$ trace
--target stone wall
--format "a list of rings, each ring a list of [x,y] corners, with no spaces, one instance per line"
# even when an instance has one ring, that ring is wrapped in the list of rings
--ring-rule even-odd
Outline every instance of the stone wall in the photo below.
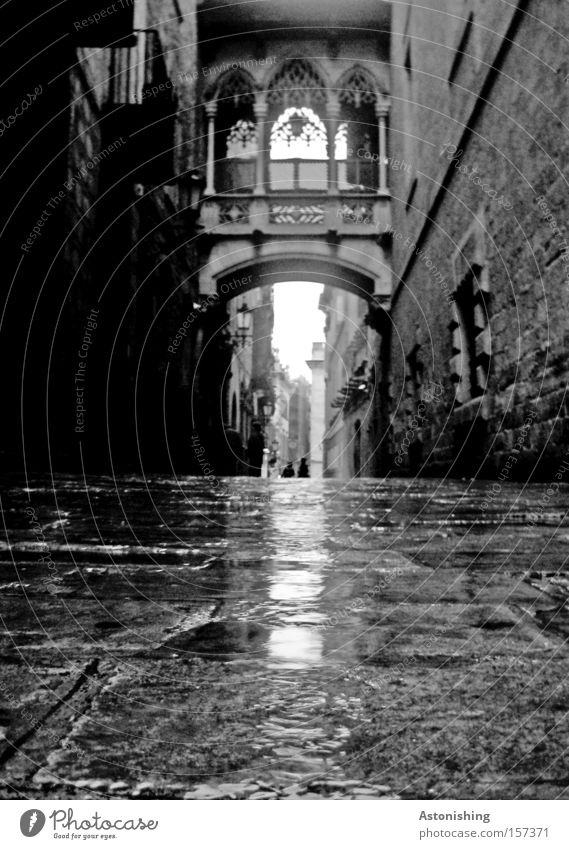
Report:
[[[524,478],[537,463],[536,475],[551,475],[564,452],[568,432],[566,403],[569,279],[566,251],[566,184],[569,138],[564,121],[569,103],[568,62],[561,45],[568,28],[560,5],[535,0],[520,4],[480,4],[437,2],[435,12],[398,3],[394,9],[392,147],[413,164],[412,174],[402,171],[393,174],[393,220],[394,292],[391,309],[392,325],[390,398],[393,421],[391,452],[393,457],[411,426],[413,450],[404,454],[403,470],[495,477],[513,455],[507,476]],[[426,387],[439,386],[424,410],[424,419],[415,418]]]

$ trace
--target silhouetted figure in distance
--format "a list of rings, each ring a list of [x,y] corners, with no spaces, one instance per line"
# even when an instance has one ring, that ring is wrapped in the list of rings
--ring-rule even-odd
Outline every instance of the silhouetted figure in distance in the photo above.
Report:
[[[309,468],[306,461],[306,458],[302,457],[300,462],[298,471],[297,476],[300,478],[306,478],[310,477]]]
[[[283,478],[287,478],[294,477],[295,475],[294,469],[292,461],[291,460],[283,470],[282,475]]]

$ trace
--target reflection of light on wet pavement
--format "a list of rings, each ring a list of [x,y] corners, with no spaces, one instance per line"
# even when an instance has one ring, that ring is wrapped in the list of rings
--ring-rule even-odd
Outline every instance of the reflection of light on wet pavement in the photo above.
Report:
[[[316,599],[322,591],[322,579],[321,574],[305,570],[279,569],[269,578],[270,582],[269,594],[270,598],[276,601],[304,601]]]
[[[328,553],[322,550],[326,524],[322,497],[318,491],[310,510],[305,512],[294,509],[295,497],[291,487],[287,486],[273,489],[270,507],[270,517],[275,554],[272,564],[268,563],[268,593],[281,626],[273,629],[268,643],[269,665],[285,666],[291,668],[300,668],[320,662],[323,654],[323,635],[316,629],[325,618],[321,606],[321,598],[324,591],[323,573],[328,565]]]
[[[269,661],[269,667],[271,658],[279,666],[285,666],[291,668],[301,668],[318,662],[322,658],[323,640],[322,635],[313,629],[292,626],[273,629],[268,642]]]

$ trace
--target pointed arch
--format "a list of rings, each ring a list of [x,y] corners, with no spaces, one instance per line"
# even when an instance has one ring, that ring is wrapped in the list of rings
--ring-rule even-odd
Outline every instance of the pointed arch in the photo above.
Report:
[[[291,58],[284,61],[275,71],[269,81],[267,99],[269,104],[279,106],[294,106],[298,107],[325,103],[327,98],[327,87],[322,73],[316,68],[312,62],[304,58]]]
[[[237,108],[243,105],[248,105],[253,103],[256,86],[254,79],[248,72],[238,68],[232,68],[221,75],[217,81],[214,88],[214,99],[222,103],[224,102]]]
[[[366,104],[376,104],[378,97],[379,87],[376,81],[370,72],[359,64],[353,66],[344,73],[338,82],[337,86],[338,90],[338,97],[340,102],[354,106],[356,108]]]
[[[248,71],[235,64],[222,74],[211,87],[209,98],[216,105],[214,118],[215,128],[214,140],[208,155],[217,163],[215,167],[215,184],[218,191],[252,191],[255,183],[255,163],[258,149],[256,120],[254,110],[255,95],[257,88],[254,80]]]

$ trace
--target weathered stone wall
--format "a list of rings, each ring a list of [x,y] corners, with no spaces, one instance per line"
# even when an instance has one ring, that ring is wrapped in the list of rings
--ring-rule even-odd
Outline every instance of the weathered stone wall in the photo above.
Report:
[[[175,165],[177,173],[182,173],[190,167],[196,167],[199,162],[198,152],[199,146],[196,139],[199,122],[196,94],[196,82],[198,78],[196,0],[182,0],[178,1],[151,2],[148,12],[148,27],[156,27],[159,31],[164,50],[164,56],[173,92],[178,102],[178,109],[175,144]]]
[[[377,464],[375,448],[377,441],[377,401],[375,390],[369,393],[353,391],[344,399],[343,407],[336,407],[332,404],[340,398],[341,391],[362,367],[365,360],[366,366],[359,376],[360,381],[367,384],[372,374],[371,366],[378,358],[380,340],[376,333],[365,324],[364,319],[368,309],[368,303],[362,299],[337,287],[326,285],[321,301],[322,308],[326,315],[325,337],[326,389],[324,457],[325,476],[351,480],[354,475],[375,476]]]
[[[392,143],[414,164],[414,171],[394,173],[393,198],[394,293],[392,307],[394,331],[391,352],[392,454],[396,453],[429,381],[442,386],[411,430],[415,441],[422,443],[422,460],[413,470],[497,476],[514,452],[507,476],[524,477],[539,459],[539,475],[551,474],[566,449],[568,411],[565,402],[567,371],[569,275],[565,252],[569,136],[565,118],[569,103],[568,68],[560,34],[567,34],[567,24],[560,5],[534,0],[520,16],[512,5],[464,3],[458,12],[455,3],[438,3],[436,12],[396,5],[394,14]],[[463,380],[456,383],[461,367],[461,341],[453,324],[458,306],[452,301],[465,270],[476,266],[481,291],[476,350],[491,358],[483,397],[469,400]],[[407,452],[402,469],[414,466]],[[461,43],[465,56],[455,52]]]

